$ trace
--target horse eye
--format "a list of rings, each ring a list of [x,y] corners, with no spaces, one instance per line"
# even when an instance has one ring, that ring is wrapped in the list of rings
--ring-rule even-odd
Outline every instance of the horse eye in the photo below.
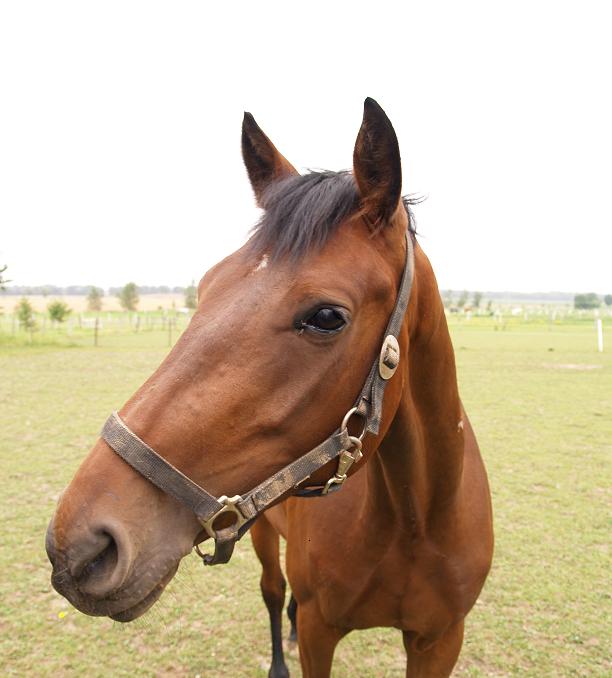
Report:
[[[343,316],[339,311],[333,308],[325,307],[318,310],[312,315],[304,321],[303,326],[322,332],[333,332],[342,329],[346,324],[345,318]]]

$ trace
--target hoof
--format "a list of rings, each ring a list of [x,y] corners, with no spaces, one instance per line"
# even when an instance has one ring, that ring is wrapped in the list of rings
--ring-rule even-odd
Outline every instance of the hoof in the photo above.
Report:
[[[288,669],[285,664],[280,665],[272,665],[270,669],[268,674],[268,678],[289,678],[290,675]]]

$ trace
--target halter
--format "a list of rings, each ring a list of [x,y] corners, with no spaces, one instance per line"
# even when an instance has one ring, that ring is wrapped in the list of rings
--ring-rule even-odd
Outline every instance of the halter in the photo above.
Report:
[[[373,364],[355,405],[345,415],[339,428],[323,442],[258,485],[244,495],[215,497],[195,483],[157,453],[128,428],[116,411],[106,420],[100,435],[120,457],[149,481],[193,511],[206,532],[215,542],[215,552],[211,555],[202,553],[196,544],[195,549],[206,565],[225,563],[231,558],[235,544],[244,534],[259,515],[286,494],[304,497],[323,496],[341,489],[352,465],[362,457],[362,441],[366,433],[379,434],[384,394],[387,382],[397,370],[400,358],[398,339],[409,298],[414,273],[414,254],[411,236],[406,232],[406,259],[396,303],[387,325],[381,350]],[[337,471],[324,485],[299,487],[315,472],[336,457],[338,461]],[[358,437],[348,433],[348,423],[353,416],[360,416],[364,426]],[[235,520],[231,526],[217,530],[214,527],[215,520],[225,513],[233,513]]]

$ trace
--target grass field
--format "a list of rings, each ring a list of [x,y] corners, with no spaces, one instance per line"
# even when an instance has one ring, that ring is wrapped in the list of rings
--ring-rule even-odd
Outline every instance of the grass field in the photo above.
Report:
[[[530,322],[514,319],[498,331],[493,318],[450,319],[462,395],[478,436],[491,479],[496,523],[496,552],[493,570],[480,600],[468,618],[464,648],[455,676],[606,676],[612,673],[610,658],[609,500],[612,444],[612,323],[606,318],[607,353],[598,354],[592,321]],[[127,332],[108,337],[97,349],[77,333],[35,343],[0,336],[0,436],[2,545],[0,551],[0,665],[4,676],[267,676],[269,646],[267,613],[258,593],[259,569],[247,536],[229,565],[205,570],[196,557],[188,557],[159,603],[142,619],[128,625],[82,616],[50,588],[50,569],[43,547],[45,529],[59,494],[96,437],[103,420],[147,377],[168,351],[165,331]],[[403,677],[405,669],[399,632],[379,629],[350,634],[337,649],[333,676]],[[300,675],[295,649],[288,658],[293,675]]]

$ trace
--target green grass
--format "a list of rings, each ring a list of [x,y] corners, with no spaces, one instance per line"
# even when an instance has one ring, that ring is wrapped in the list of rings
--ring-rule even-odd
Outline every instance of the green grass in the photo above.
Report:
[[[612,327],[606,318],[607,353],[597,354],[592,321],[541,322],[510,319],[504,329],[495,330],[495,319],[451,319],[462,397],[475,427],[490,476],[495,511],[496,552],[493,570],[480,600],[468,618],[464,648],[455,676],[605,676],[612,671],[609,659],[610,600],[608,543],[612,437]],[[168,348],[163,331],[137,332],[109,334],[97,349],[62,336],[53,344],[0,340],[0,447],[2,543],[0,552],[0,662],[3,675],[122,676],[267,676],[269,648],[268,619],[258,588],[259,570],[247,536],[229,565],[205,570],[195,557],[188,557],[159,603],[143,619],[127,625],[81,615],[49,587],[50,568],[44,553],[44,533],[58,496],[97,435],[104,418],[133,392],[160,362]],[[397,630],[374,630],[350,634],[338,647],[333,676],[403,676],[405,670],[401,639]],[[293,675],[300,675],[295,650],[288,657]]]

